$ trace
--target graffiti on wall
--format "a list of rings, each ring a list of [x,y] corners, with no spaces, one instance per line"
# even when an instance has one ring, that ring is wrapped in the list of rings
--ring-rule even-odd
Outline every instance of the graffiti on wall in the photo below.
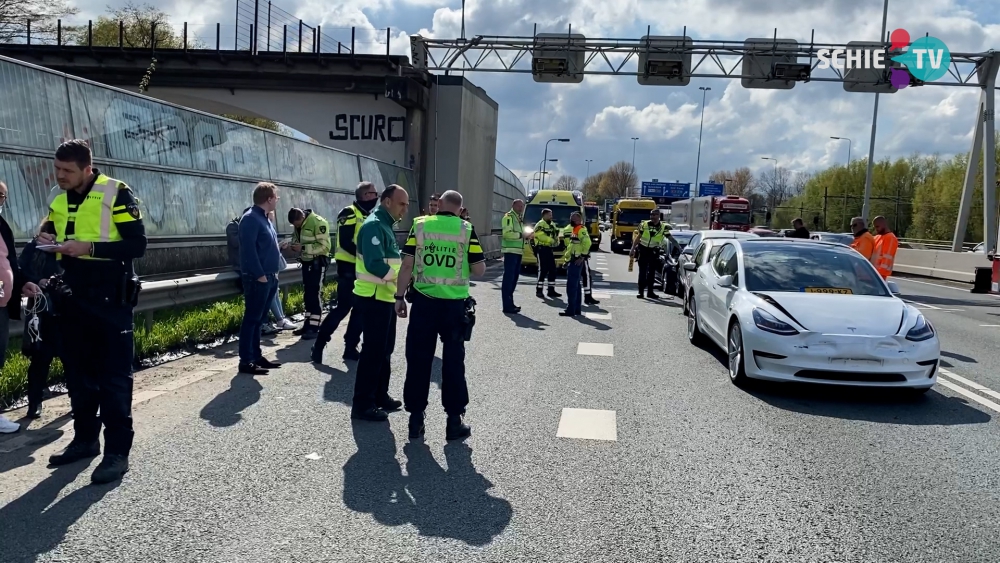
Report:
[[[405,119],[401,117],[387,116],[383,114],[351,114],[343,113],[335,116],[335,131],[329,131],[330,140],[369,140],[392,143],[405,141]]]

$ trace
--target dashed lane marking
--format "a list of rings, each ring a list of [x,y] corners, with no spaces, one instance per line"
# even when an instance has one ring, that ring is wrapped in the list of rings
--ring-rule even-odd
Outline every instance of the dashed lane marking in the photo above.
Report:
[[[997,412],[1000,412],[1000,405],[979,396],[963,388],[958,385],[947,380],[941,377],[938,378],[938,383],[949,389]]]
[[[617,441],[617,429],[616,412],[612,410],[578,409],[573,408],[563,408],[556,436],[562,438]]]
[[[578,344],[577,354],[582,355],[603,356],[610,357],[614,357],[614,345],[609,343],[588,343],[582,342]]]
[[[1000,327],[1000,324],[983,324],[979,326],[982,327]]]
[[[960,376],[949,370],[944,368],[939,368],[939,374],[963,384],[972,389],[981,393],[1000,400],[1000,393],[966,378]]]
[[[585,312],[584,315],[586,318],[594,320],[608,320],[608,321],[612,320],[612,313],[601,313]]]
[[[611,283],[609,282],[594,282],[593,285],[595,287],[610,287]]]
[[[592,295],[595,299],[601,300],[606,299],[611,299],[611,294],[609,293],[603,293],[593,292]]]

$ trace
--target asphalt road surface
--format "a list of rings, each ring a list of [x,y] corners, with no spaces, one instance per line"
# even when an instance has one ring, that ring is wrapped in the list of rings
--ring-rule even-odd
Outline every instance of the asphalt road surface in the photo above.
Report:
[[[340,331],[327,353],[328,368],[308,363],[309,346],[284,337],[271,349],[286,366],[258,378],[239,375],[227,350],[137,374],[136,438],[131,471],[119,485],[92,486],[88,478],[97,461],[53,469],[44,460],[72,437],[65,418],[35,422],[30,429],[0,443],[0,561],[162,562],[463,562],[828,561],[995,562],[1000,552],[1000,404],[987,391],[1000,388],[998,366],[984,356],[997,349],[998,325],[997,300],[952,289],[901,282],[908,299],[923,303],[941,336],[954,379],[917,398],[886,393],[807,386],[756,385],[747,392],[730,385],[721,352],[691,347],[677,300],[638,300],[626,257],[605,252],[591,262],[600,272],[592,318],[568,319],[557,316],[565,301],[536,299],[532,280],[524,276],[516,296],[522,315],[501,314],[498,278],[475,284],[479,318],[467,353],[472,438],[446,445],[438,386],[432,385],[426,441],[408,442],[405,412],[393,413],[388,423],[352,423],[348,416],[355,363],[343,364]],[[402,397],[404,320],[393,362],[392,395]]]

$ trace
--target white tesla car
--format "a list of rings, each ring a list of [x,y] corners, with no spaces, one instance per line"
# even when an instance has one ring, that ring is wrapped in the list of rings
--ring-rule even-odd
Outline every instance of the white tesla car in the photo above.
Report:
[[[700,266],[689,262],[684,267],[694,272],[687,295],[688,337],[694,343],[707,338],[728,352],[731,382],[741,386],[748,378],[861,386],[909,388],[922,393],[935,385],[940,356],[940,344],[933,326],[918,310],[898,299],[894,282],[885,283],[871,264],[855,251],[838,244],[798,239],[759,238],[726,240],[713,259]]]

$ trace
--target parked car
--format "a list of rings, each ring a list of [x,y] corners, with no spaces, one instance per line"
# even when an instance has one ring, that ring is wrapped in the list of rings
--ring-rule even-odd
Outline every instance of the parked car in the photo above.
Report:
[[[868,260],[843,245],[809,240],[756,239],[720,241],[715,257],[699,266],[692,262],[684,267],[693,273],[687,298],[688,336],[692,343],[709,342],[727,351],[730,380],[739,386],[751,379],[874,387],[905,388],[922,394],[936,383],[940,357],[940,345],[934,326],[914,307],[897,298],[898,289],[893,282],[885,282]]]
[[[755,234],[747,232],[716,230],[695,231],[695,235],[689,240],[688,244],[682,251],[678,258],[677,295],[682,297],[686,295],[691,273],[684,269],[684,264],[692,261],[699,266],[714,257],[720,241],[736,239],[759,238]]]

